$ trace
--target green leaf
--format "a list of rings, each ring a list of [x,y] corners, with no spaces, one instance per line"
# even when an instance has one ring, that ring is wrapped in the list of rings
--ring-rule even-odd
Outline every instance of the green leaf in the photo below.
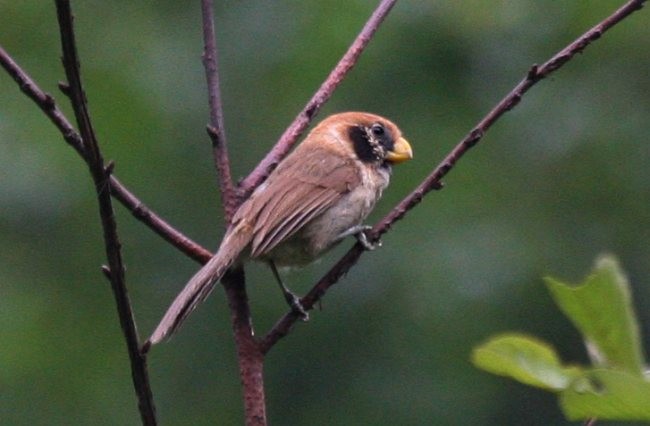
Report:
[[[639,336],[639,330],[632,306],[629,285],[616,260],[611,256],[598,259],[594,272],[579,286],[570,286],[551,278],[545,278],[548,289],[560,308],[569,318],[583,335],[589,353],[595,366],[621,369],[637,376],[642,375],[643,359]]]
[[[574,378],[580,375],[580,370],[575,367],[566,368],[561,365],[558,356],[550,345],[535,338],[521,334],[511,333],[494,337],[474,349],[472,355],[472,361],[477,367],[498,375],[507,376],[526,384],[554,391],[566,389]]]
[[[570,420],[585,419],[595,417],[601,420],[650,420],[650,383],[641,377],[624,372],[612,370],[594,370],[587,373],[584,378],[575,380],[568,389],[560,393],[560,405],[566,417]]]

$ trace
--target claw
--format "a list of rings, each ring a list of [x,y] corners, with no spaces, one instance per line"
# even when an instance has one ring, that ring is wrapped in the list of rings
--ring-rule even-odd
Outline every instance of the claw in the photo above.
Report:
[[[373,243],[369,241],[366,232],[373,228],[369,226],[364,226],[362,230],[355,234],[357,240],[366,250],[371,251],[375,250],[377,248],[382,246],[381,239]]]

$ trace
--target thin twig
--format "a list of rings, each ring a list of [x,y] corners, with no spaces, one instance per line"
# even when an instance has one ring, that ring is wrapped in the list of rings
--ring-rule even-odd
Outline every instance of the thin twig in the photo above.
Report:
[[[118,236],[109,185],[111,167],[105,167],[87,107],[87,101],[82,85],[73,27],[73,17],[68,0],[56,0],[57,14],[60,29],[63,54],[63,62],[69,86],[69,94],[80,131],[88,165],[95,184],[104,236],[106,254],[109,266],[108,272],[104,267],[105,274],[109,276],[116,303],[121,326],[130,358],[132,378],[137,397],[142,422],[146,425],[157,425],[155,409],[149,380],[145,355],[139,352],[139,339],[125,281],[125,271],[121,255],[121,246]]]
[[[286,130],[272,149],[248,176],[241,182],[240,187],[241,196],[245,199],[268,175],[286,155],[319,111],[322,106],[331,96],[334,91],[357,62],[360,56],[387,15],[398,0],[382,0],[362,29],[360,33],[317,91]]]
[[[214,22],[214,9],[212,0],[201,0],[204,49],[202,58],[206,76],[210,111],[210,123],[207,127],[208,133],[212,141],[213,157],[218,176],[218,181],[226,222],[228,224],[237,207],[237,203],[234,186],[232,180],[224,126],[223,111],[219,79],[218,55]]]
[[[205,263],[211,256],[209,251],[187,237],[151,210],[122,184],[115,176],[111,175],[110,180],[111,195],[119,201],[139,220],[175,247],[199,263]],[[58,107],[53,97],[41,89],[0,45],[0,64],[16,82],[22,92],[26,94],[45,114],[61,133],[68,144],[86,161],[86,156],[81,137],[74,127]]]
[[[442,188],[442,179],[465,153],[479,142],[490,127],[504,114],[516,106],[527,91],[538,82],[559,68],[594,41],[600,38],[606,31],[643,6],[645,0],[631,0],[611,15],[592,28],[540,66],[533,65],[523,80],[518,84],[461,140],[425,180],[419,185],[381,220],[373,228],[369,236],[370,241],[376,241],[410,210],[417,205],[429,191]],[[361,245],[357,243],[335,264],[300,302],[305,309],[310,309],[325,293],[334,284],[354,266],[363,252]],[[265,354],[278,340],[287,335],[298,318],[295,313],[289,312],[278,321],[261,342],[262,350]]]

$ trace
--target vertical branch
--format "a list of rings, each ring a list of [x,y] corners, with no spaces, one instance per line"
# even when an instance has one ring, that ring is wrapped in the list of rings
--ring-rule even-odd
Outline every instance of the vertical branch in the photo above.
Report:
[[[204,48],[203,60],[207,76],[211,115],[211,125],[207,129],[213,141],[215,162],[220,175],[220,183],[226,218],[228,222],[238,205],[239,200],[248,196],[268,175],[277,164],[288,152],[298,138],[354,65],[382,22],[395,4],[396,0],[382,0],[358,36],[318,90],[282,136],[276,145],[254,170],[242,183],[237,194],[233,189],[226,149],[218,76],[217,55],[213,17],[213,0],[202,0]],[[244,395],[246,425],[266,425],[263,377],[264,352],[254,337],[244,278],[243,269],[237,269],[227,274],[222,280],[228,297]]]
[[[240,379],[242,384],[246,425],[251,426],[266,425],[266,413],[263,377],[263,367],[264,357],[255,338],[246,288],[244,271],[241,266],[227,272],[222,279],[229,305],[240,373]],[[212,140],[214,161],[219,177],[219,182],[226,223],[230,222],[239,202],[232,180],[223,124],[223,111],[220,91],[213,4],[213,0],[201,0],[204,45],[203,62],[206,74],[210,113],[210,124],[207,129]]]
[[[369,43],[380,25],[393,7],[397,0],[382,0],[366,23],[357,37],[317,91],[282,135],[277,143],[267,155],[241,183],[240,188],[241,194],[244,198],[258,186],[287,154],[296,141],[304,131],[323,105],[328,101],[334,91],[357,62],[361,54]]]
[[[110,176],[112,165],[105,166],[92,125],[82,84],[73,28],[73,19],[69,0],[56,0],[57,14],[60,29],[63,54],[63,62],[69,86],[66,91],[70,98],[78,124],[87,162],[96,187],[108,266],[103,268],[105,274],[110,280],[116,303],[121,326],[126,342],[131,364],[132,378],[138,399],[141,421],[146,425],[157,425],[155,409],[149,380],[145,356],[139,352],[139,339],[125,283],[125,271],[121,254],[121,244],[118,237],[117,227],[113,210],[110,191]]]
[[[216,36],[214,24],[213,0],[201,0],[204,47],[202,58],[206,76],[210,111],[210,123],[206,128],[212,141],[213,157],[218,176],[220,190],[226,223],[228,224],[237,207],[237,201],[235,195],[235,190],[232,180],[224,127],[223,112],[219,79],[218,54],[216,43]]]
[[[255,340],[247,293],[246,294],[244,271],[240,266],[228,272],[222,279],[231,313],[231,319],[236,347],[244,399],[246,426],[257,426],[266,425],[265,395],[263,377],[263,368],[264,356],[256,339]]]

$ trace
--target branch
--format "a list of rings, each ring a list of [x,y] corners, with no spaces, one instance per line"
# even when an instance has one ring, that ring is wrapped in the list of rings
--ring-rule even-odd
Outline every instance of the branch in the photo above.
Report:
[[[333,92],[356,63],[378,28],[392,8],[397,0],[382,0],[350,47],[314,95],[282,135],[277,143],[266,156],[246,178],[240,184],[241,196],[245,199],[268,175],[287,154],[296,141],[304,131],[323,105],[331,96]]]
[[[110,175],[110,183],[111,195],[126,207],[133,215],[137,219],[142,222],[162,238],[180,251],[200,264],[204,264],[212,257],[212,253],[208,250],[192,240],[172,226],[150,209],[124,186],[115,176]]]
[[[489,128],[504,114],[517,106],[524,94],[534,85],[561,67],[593,42],[598,39],[609,29],[637,10],[641,9],[645,0],[631,0],[611,15],[593,27],[548,60],[540,66],[533,65],[523,80],[518,84],[463,138],[426,179],[408,196],[401,202],[383,219],[373,228],[372,234],[377,238],[389,230],[393,223],[400,219],[411,209],[420,202],[425,195],[433,189],[441,188],[442,184],[441,180],[454,166],[459,159],[471,148],[480,141]]]
[[[214,15],[213,0],[201,0],[203,29],[204,49],[202,58],[206,76],[210,111],[210,124],[206,127],[212,142],[214,163],[217,171],[222,203],[224,210],[226,223],[228,224],[238,205],[232,180],[224,126],[223,113],[219,80],[218,61],[218,56],[213,15]]]
[[[211,256],[209,251],[193,241],[172,226],[152,211],[125,187],[119,181],[115,176],[111,175],[110,180],[111,195],[119,201],[139,220],[175,247],[199,263],[205,263]],[[57,105],[53,97],[41,89],[31,78],[0,45],[0,64],[5,70],[17,83],[21,91],[34,101],[61,133],[66,141],[83,159],[87,161],[85,150],[81,137]]]
[[[40,89],[27,73],[23,70],[4,49],[0,45],[0,64],[18,85],[21,91],[36,103],[39,107],[60,131],[68,144],[75,149],[80,156],[85,159],[85,150],[79,135],[56,104],[54,98],[49,94]]]
[[[255,338],[245,281],[244,269],[240,266],[227,271],[222,280],[229,306],[243,392],[244,408],[246,425],[250,426],[267,425],[266,417],[265,394],[263,378],[263,367],[264,357]],[[203,60],[206,75],[210,112],[210,124],[207,129],[212,141],[214,160],[219,179],[219,185],[226,224],[230,223],[231,218],[239,205],[239,198],[232,181],[223,122],[223,111],[219,83],[218,56],[215,33],[213,0],[201,0],[204,47]]]
[[[598,39],[609,29],[634,12],[642,8],[646,0],[630,0],[611,15],[592,28],[540,66],[533,65],[523,80],[518,84],[459,142],[426,179],[374,226],[369,236],[369,241],[377,242],[379,237],[388,231],[394,223],[404,217],[407,212],[420,203],[423,197],[432,190],[442,188],[442,179],[465,153],[479,142],[488,130],[499,118],[518,104],[525,93],[534,85],[561,67],[593,42]],[[305,309],[311,309],[315,303],[319,301],[328,289],[333,285],[354,266],[364,250],[358,242],[329,270],[300,302]],[[278,340],[287,335],[298,318],[295,313],[289,312],[277,322],[261,342],[262,352],[267,353]]]
[[[87,102],[82,85],[73,29],[73,18],[68,0],[57,0],[56,4],[60,30],[63,55],[63,63],[69,85],[68,91],[80,131],[88,165],[95,184],[99,206],[105,244],[106,255],[110,267],[102,269],[110,279],[122,329],[126,342],[131,364],[132,379],[138,399],[139,411],[144,425],[157,425],[155,410],[147,369],[146,358],[139,350],[139,340],[131,306],[125,283],[125,271],[121,255],[121,246],[118,236],[116,223],[112,205],[109,182],[112,166],[105,167],[87,107]]]
[[[237,267],[228,271],[222,279],[231,315],[231,320],[236,348],[244,399],[245,425],[250,426],[266,425],[265,391],[263,377],[263,368],[264,356],[255,337],[245,283],[244,271],[242,267]]]

